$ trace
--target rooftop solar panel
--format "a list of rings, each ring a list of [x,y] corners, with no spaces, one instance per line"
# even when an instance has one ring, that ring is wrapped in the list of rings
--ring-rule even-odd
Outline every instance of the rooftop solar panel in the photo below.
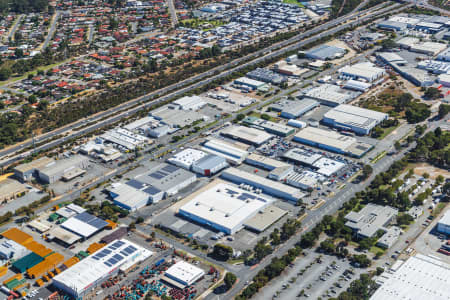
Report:
[[[141,182],[133,179],[125,183],[128,185],[137,189],[141,189],[145,186],[144,183]]]
[[[119,252],[124,256],[128,256],[129,255],[126,251],[123,250]]]
[[[83,213],[76,215],[75,218],[81,221],[86,222],[87,222],[93,218],[94,216],[86,212],[83,212]]]
[[[105,264],[105,265],[109,267],[113,266],[107,261],[103,263]]]
[[[162,175],[158,173],[152,173],[147,176],[149,176],[155,179],[159,180],[165,177],[165,176]]]
[[[119,240],[119,241],[114,242],[111,246],[117,247],[116,248],[121,246],[125,244],[124,242]]]
[[[124,258],[120,255],[118,254],[116,254],[112,257],[119,261]]]
[[[101,219],[97,218],[94,219],[89,222],[89,225],[93,226],[99,229],[101,229],[107,226],[108,224],[107,222]]]
[[[162,191],[152,186],[151,186],[147,188],[142,191],[144,192],[151,195],[155,195],[161,192]]]
[[[162,170],[169,173],[172,173],[178,170],[178,167],[171,165],[167,165],[160,170]]]

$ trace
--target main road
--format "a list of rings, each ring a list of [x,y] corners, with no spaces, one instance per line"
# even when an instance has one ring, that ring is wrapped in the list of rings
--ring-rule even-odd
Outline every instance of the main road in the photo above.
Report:
[[[46,141],[46,143],[36,148],[36,150],[45,150],[58,145],[71,138],[75,138],[116,122],[123,118],[144,108],[149,108],[160,103],[177,97],[188,91],[205,85],[215,80],[229,75],[244,68],[300,48],[312,42],[335,33],[346,28],[359,24],[374,17],[393,12],[396,9],[405,9],[399,4],[395,4],[384,7],[387,4],[384,3],[363,11],[337,18],[291,38],[232,61],[203,73],[129,101],[123,104],[84,119],[80,120],[48,133],[35,137],[34,143],[41,143]],[[0,167],[6,166],[27,156],[28,153],[15,155],[15,153],[33,145],[33,141],[30,139],[17,145],[12,146],[0,151]],[[96,124],[86,126],[81,130],[73,131],[78,127],[86,125],[91,122]],[[145,102],[157,97],[160,97],[149,103]]]

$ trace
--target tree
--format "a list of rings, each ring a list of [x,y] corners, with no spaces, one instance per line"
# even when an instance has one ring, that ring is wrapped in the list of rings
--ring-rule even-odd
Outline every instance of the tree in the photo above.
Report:
[[[6,67],[2,67],[1,69],[0,67],[0,81],[2,81],[6,80],[11,76],[12,72],[10,68]]]
[[[267,114],[262,114],[261,117],[261,119],[268,120],[270,120],[270,116]]]
[[[378,276],[382,274],[384,272],[384,268],[380,267],[377,267],[376,269],[376,273]]]
[[[364,180],[368,178],[373,172],[373,168],[369,165],[365,164],[363,167],[362,172],[362,177]]]
[[[245,117],[245,115],[243,114],[239,114],[236,116],[236,120],[238,121],[242,121]]]
[[[29,100],[27,101],[31,104],[33,104],[37,102],[37,97],[34,95],[30,95],[27,100]]]
[[[16,58],[22,58],[24,56],[24,52],[23,51],[21,48],[16,48],[14,52]]]
[[[360,254],[362,255],[353,255],[352,260],[352,262],[358,265],[363,268],[369,267],[371,264],[371,260],[364,254]]]
[[[394,144],[394,147],[398,152],[401,148],[401,143],[400,145],[399,141],[396,141]]]
[[[439,109],[438,115],[439,119],[441,119],[445,117],[450,111],[450,105],[444,104],[440,104]]]
[[[133,222],[129,224],[128,228],[131,230],[132,230],[136,229],[136,225],[135,222]]]
[[[224,280],[225,285],[228,291],[232,286],[233,286],[237,279],[236,275],[230,272],[226,273]]]
[[[233,249],[229,246],[218,243],[219,244],[215,244],[213,250],[212,255],[219,260],[225,261],[229,260],[232,257],[233,253]]]
[[[434,87],[430,87],[425,90],[424,96],[429,99],[437,99],[441,97],[441,91],[438,89]]]
[[[386,50],[387,49],[391,49],[396,47],[396,44],[394,40],[390,39],[385,39],[387,40],[383,40],[381,43],[382,48]]]
[[[144,218],[141,216],[139,216],[136,221],[137,224],[143,223],[144,222]]]

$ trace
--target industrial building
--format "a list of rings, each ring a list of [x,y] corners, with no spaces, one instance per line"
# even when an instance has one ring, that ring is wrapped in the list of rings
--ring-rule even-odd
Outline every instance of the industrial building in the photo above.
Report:
[[[288,211],[284,210],[273,205],[269,205],[264,211],[260,211],[255,215],[244,223],[246,229],[259,233],[264,231],[273,225],[284,216],[288,214]]]
[[[159,165],[154,168],[148,173],[140,175],[135,177],[135,180],[141,183],[146,184],[164,192],[166,197],[174,195],[180,190],[186,187],[197,180],[196,175],[193,173],[178,167],[164,163]]]
[[[321,157],[313,163],[311,167],[318,173],[325,176],[329,177],[335,174],[341,170],[345,165],[344,163],[325,157]]]
[[[121,128],[116,128],[108,131],[101,135],[100,138],[107,142],[111,143],[118,146],[124,150],[133,150],[137,148],[151,143],[151,141],[146,137],[128,130]]]
[[[423,21],[418,23],[415,26],[415,30],[416,30],[431,34],[434,34],[442,30],[445,27],[441,24]]]
[[[286,77],[265,68],[257,68],[247,73],[246,76],[251,79],[267,83],[272,83],[270,84],[278,85],[288,80],[287,79]]]
[[[323,181],[325,178],[321,175],[315,172],[305,170],[300,173],[296,172],[291,173],[287,176],[286,180],[286,184],[305,190],[313,189],[317,187],[319,183]]]
[[[434,256],[426,256],[419,253],[414,256],[410,257],[405,261],[399,261],[393,266],[389,272],[385,272],[380,276],[377,277],[377,284],[380,285],[369,300],[396,300],[400,299],[421,300],[425,299],[442,300],[448,300],[450,297],[450,265],[444,261]]]
[[[12,240],[4,239],[3,238],[0,242],[0,261],[9,260],[14,259],[12,260],[17,260],[31,253],[32,252],[22,245],[19,244]]]
[[[444,86],[446,87],[450,87],[450,75],[448,74],[442,74],[438,76],[438,82]]]
[[[345,104],[341,104],[327,112],[322,119],[323,123],[329,126],[337,128],[343,130],[349,130],[361,135],[365,135],[369,134],[372,129],[383,121],[388,119],[388,114],[379,112],[350,105]]]
[[[386,73],[384,69],[376,67],[370,62],[366,62],[362,63],[358,63],[353,65],[347,65],[339,69],[338,71],[340,78],[346,79],[363,80],[367,82],[373,82],[383,77]]]
[[[180,110],[188,110],[195,111],[202,108],[202,107],[206,106],[207,103],[199,96],[196,95],[192,96],[185,96],[171,103],[174,104],[172,105],[178,106]]]
[[[243,123],[253,128],[260,129],[272,134],[284,137],[286,137],[294,133],[295,131],[296,130],[292,127],[281,124],[283,123],[278,123],[270,121],[268,121],[255,117],[249,116],[249,117],[244,118]]]
[[[105,228],[108,224],[107,222],[101,219],[86,212],[83,212],[68,219],[68,220],[61,224],[61,227],[69,231],[78,235],[84,239],[86,239],[92,236],[100,231]]]
[[[349,80],[345,83],[344,88],[347,89],[363,92],[365,92],[371,88],[369,87],[373,86],[369,83],[364,82],[351,79],[352,80]]]
[[[161,125],[166,125],[170,127],[169,132],[175,132],[177,129],[192,125],[195,121],[208,121],[209,117],[202,114],[202,113],[192,110],[185,110],[181,109],[179,105],[171,103],[160,108],[154,110],[150,112],[150,115],[160,122],[160,125],[152,129],[152,131],[147,131],[149,135],[157,135],[159,130],[164,131],[160,134],[165,134],[166,129],[162,128],[161,129]]]
[[[46,183],[50,184],[62,179],[63,180],[68,181],[85,173],[87,168],[89,164],[89,160],[87,157],[80,155],[75,155],[65,158],[59,160],[55,160],[46,165],[42,168],[38,169],[38,173],[39,179]]]
[[[298,77],[305,73],[309,71],[307,68],[301,68],[294,64],[289,63],[284,60],[283,60],[275,64],[274,65],[274,71],[276,72],[287,76]]]
[[[106,188],[109,194],[112,199],[114,204],[123,208],[127,209],[131,211],[135,211],[147,205],[152,203],[156,203],[163,199],[165,194],[164,192],[152,186],[145,184],[133,179],[125,183],[112,183],[111,186]]]
[[[96,141],[92,140],[87,143],[82,145],[79,149],[79,153],[85,154],[95,158],[100,158],[104,162],[109,162],[121,158],[122,154],[119,150],[111,146],[108,146],[103,143],[103,139],[97,138],[94,140]]]
[[[248,78],[249,77],[241,77],[239,78],[234,80],[234,84],[242,88],[247,89],[250,91],[263,89],[266,87],[266,83],[264,82]]]
[[[437,231],[444,234],[449,235],[450,235],[450,210],[447,210],[446,212],[437,223]]]
[[[270,140],[274,136],[261,130],[256,129],[238,125],[234,125],[224,129],[220,132],[222,136],[228,137],[247,144],[255,146],[260,146],[264,144]]]
[[[316,59],[324,61],[327,60],[332,60],[344,56],[346,52],[346,49],[341,48],[334,46],[324,44],[311,49],[305,52],[305,56],[308,58],[312,59]]]
[[[281,183],[250,173],[240,170],[236,168],[227,168],[221,175],[221,177],[237,184],[246,184],[252,186],[253,188],[262,190],[265,193],[291,202],[296,204],[298,200],[302,198],[305,194],[299,190],[295,188],[290,187]]]
[[[377,55],[378,58],[383,62],[389,65],[395,64],[399,66],[404,66],[408,64],[408,62],[403,58],[397,54],[392,52],[378,52]]]
[[[401,228],[394,226],[390,226],[386,231],[381,238],[377,241],[376,246],[386,249],[390,248],[392,246],[396,243],[402,232]]]
[[[438,60],[444,61],[446,62],[450,62],[450,47],[448,48],[444,51],[439,54],[436,58]]]
[[[288,123],[287,124],[292,127],[299,128],[305,128],[307,126],[306,122],[301,121],[294,119],[289,119]]]
[[[39,158],[28,163],[21,164],[15,167],[14,170],[14,176],[24,182],[26,182],[30,181],[34,178],[38,178],[38,170],[43,168],[54,161],[54,159],[49,157],[44,156],[40,158]]]
[[[8,178],[7,178],[0,181],[0,204],[7,203],[23,195],[28,192],[28,190],[27,186],[15,180]]]
[[[233,143],[218,139],[213,138],[204,143],[202,149],[203,150],[209,153],[224,157],[226,160],[232,164],[237,165],[241,164],[249,154],[248,150],[249,146],[245,144],[241,143]]]
[[[281,100],[270,105],[269,108],[273,111],[280,112],[280,116],[287,119],[294,119],[299,117],[318,106],[319,106],[319,102],[312,99],[296,100],[289,100]]]
[[[187,148],[176,154],[167,160],[170,163],[188,170],[190,170],[191,167],[193,163],[199,160],[207,155],[208,154],[204,152],[196,149],[191,148]]]
[[[304,98],[308,99],[312,99],[317,101],[325,105],[334,107],[340,104],[344,104],[353,99],[353,96],[342,89],[339,86],[330,84],[323,84],[316,87],[312,88],[308,90],[304,93]],[[305,99],[301,100],[304,101]]]
[[[294,171],[294,166],[284,162],[277,160],[264,156],[253,153],[247,157],[245,161],[248,164],[262,168],[270,171],[267,177],[278,181],[283,180],[292,172]]]
[[[349,213],[344,217],[346,221],[345,225],[350,228],[351,228],[358,238],[370,238],[374,236],[380,230],[387,232],[387,226],[394,221],[398,213],[397,209],[387,206],[382,206],[369,203],[362,210],[358,212],[353,211]]]
[[[57,275],[53,279],[53,286],[58,289],[77,299],[82,298],[86,295],[93,289],[98,287],[103,282],[109,278],[117,274],[120,270],[125,271],[137,263],[146,259],[152,255],[152,252],[136,244],[124,239],[122,239],[108,245]]]
[[[425,70],[434,74],[449,74],[450,72],[450,62],[439,61],[435,60],[423,60],[418,63],[417,68]]]
[[[231,185],[221,180],[216,180],[187,197],[188,202],[179,209],[178,213],[182,216],[197,223],[202,224],[228,234],[233,234],[243,228],[245,222],[269,205],[273,200],[256,193],[245,190]]]
[[[384,30],[395,31],[403,31],[407,29],[407,24],[390,20],[384,20],[386,21],[382,21],[377,24],[377,28]]]
[[[447,49],[447,44],[440,43],[436,42],[422,42],[414,44],[409,48],[410,51],[424,54],[432,56],[435,56],[446,49]]]
[[[356,157],[361,157],[373,147],[372,145],[356,141],[356,138],[350,136],[339,134],[338,132],[311,127],[306,127],[298,132],[293,139],[294,141],[315,147],[334,152]]]
[[[198,174],[200,174],[206,176],[210,176],[217,173],[223,169],[229,166],[229,165],[224,157],[212,154],[209,154],[204,157],[196,161],[192,164],[192,171]]]
[[[162,280],[178,288],[182,289],[186,287],[190,286],[202,278],[206,274],[203,270],[184,261],[179,261],[167,269],[164,274]]]

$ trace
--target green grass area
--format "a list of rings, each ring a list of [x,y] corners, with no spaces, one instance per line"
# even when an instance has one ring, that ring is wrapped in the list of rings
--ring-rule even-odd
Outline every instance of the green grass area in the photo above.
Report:
[[[433,210],[432,215],[435,216],[439,215],[446,206],[446,203],[440,202],[441,203],[437,204],[436,208]]]
[[[374,164],[384,157],[385,156],[387,152],[385,151],[384,151],[380,153],[370,161],[372,162],[370,163]]]
[[[379,252],[383,252],[384,254],[385,250],[381,248],[376,246],[372,246],[369,250],[369,252],[374,253],[372,254],[377,254]]]
[[[226,24],[226,22],[219,20],[206,20],[191,18],[192,19],[188,19],[181,21],[181,24],[186,27],[197,29],[201,27],[203,31],[207,31],[219,26]]]
[[[262,118],[261,117],[262,114],[257,112],[252,112],[249,116],[258,118]],[[270,117],[269,121],[276,122],[280,119],[273,117],[269,115]]]
[[[383,128],[383,134],[381,134],[381,136],[376,139],[381,140],[383,139],[388,135],[394,131],[399,125],[395,126],[392,126],[387,128]]]
[[[283,0],[282,2],[284,3],[297,5],[298,6],[304,8],[304,5],[303,5],[299,2],[296,0]]]

